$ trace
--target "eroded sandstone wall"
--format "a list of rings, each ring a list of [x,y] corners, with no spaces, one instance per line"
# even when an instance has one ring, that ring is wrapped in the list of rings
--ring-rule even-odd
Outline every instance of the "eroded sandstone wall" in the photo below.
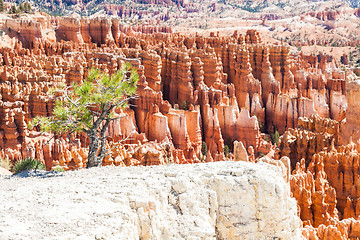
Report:
[[[302,220],[304,225],[303,234],[307,239],[356,239],[360,237],[359,226],[359,205],[358,201],[359,197],[358,185],[359,175],[359,151],[360,147],[359,142],[352,142],[350,134],[346,140],[351,142],[346,145],[341,145],[340,137],[342,124],[334,120],[313,116],[310,118],[299,118],[298,129],[288,129],[280,139],[278,152],[279,156],[288,156],[291,160],[292,173],[290,179],[290,183],[293,195],[297,201],[299,209],[299,215]],[[358,91],[354,88],[354,92]]]
[[[252,148],[256,155],[270,152],[272,147],[262,137],[260,130],[271,133],[277,131],[281,134],[288,128],[297,127],[299,117],[307,117],[313,114],[342,120],[347,105],[344,94],[345,78],[346,74],[337,69],[320,68],[303,56],[290,51],[289,47],[264,44],[256,31],[250,30],[243,34],[235,33],[231,36],[223,37],[213,34],[208,37],[160,33],[147,34],[145,28],[140,32],[124,29],[116,19],[82,19],[60,18],[55,21],[57,42],[34,40],[30,48],[23,48],[21,44],[16,44],[13,50],[1,49],[1,80],[6,88],[2,91],[4,106],[1,112],[12,111],[1,129],[4,133],[2,144],[3,155],[15,160],[24,156],[23,143],[35,137],[25,130],[20,115],[23,114],[25,123],[37,115],[51,115],[53,102],[48,97],[46,93],[49,88],[63,82],[69,84],[74,81],[79,82],[86,78],[87,70],[92,67],[113,73],[125,62],[131,62],[137,69],[140,77],[138,89],[138,97],[133,103],[134,107],[124,112],[117,112],[128,116],[126,122],[120,122],[121,126],[112,128],[109,140],[117,140],[131,136],[132,143],[154,141],[159,143],[168,142],[172,147],[170,153],[175,162],[192,163],[206,160],[200,152],[202,142],[205,142],[213,160],[225,160],[224,147],[236,140],[242,141],[246,149]],[[59,154],[52,147],[39,149],[50,152],[35,154],[36,157],[51,164],[51,158],[56,165],[59,161]],[[77,167],[85,166],[78,156],[60,162]],[[85,137],[73,136],[79,140],[78,148],[86,147]],[[8,93],[18,91],[19,99],[7,97]],[[106,160],[107,164],[114,163],[115,155]],[[9,133],[9,127],[13,130],[18,129],[16,133]],[[12,153],[4,153],[9,149],[15,149]],[[133,163],[141,160],[127,162]],[[87,155],[77,154],[83,157]]]

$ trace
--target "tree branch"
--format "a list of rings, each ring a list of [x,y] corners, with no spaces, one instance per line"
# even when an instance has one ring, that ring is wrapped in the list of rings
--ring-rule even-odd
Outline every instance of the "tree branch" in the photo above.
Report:
[[[106,153],[105,153],[104,157],[112,154],[112,150],[113,150],[119,147],[119,144],[126,141],[130,139],[132,135],[137,131],[133,130],[128,136],[120,140],[115,143],[114,143],[113,147],[112,147],[108,149],[106,149]]]

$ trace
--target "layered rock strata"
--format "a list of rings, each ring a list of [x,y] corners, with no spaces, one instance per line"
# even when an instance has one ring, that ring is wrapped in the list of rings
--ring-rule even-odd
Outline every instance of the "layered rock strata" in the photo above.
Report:
[[[331,146],[331,144],[336,144],[339,142],[340,130],[340,125],[337,121],[326,118],[321,118],[313,114],[310,118],[298,118],[298,128],[294,129],[288,129],[280,138],[278,146],[278,153],[280,157],[284,156],[288,156],[292,161],[291,165],[293,170],[295,169],[297,163],[303,158],[307,167],[312,159],[314,155],[322,150]]]
[[[280,139],[278,153],[278,157],[283,156],[290,156],[291,162],[292,174],[290,178],[290,183],[293,195],[297,199],[299,210],[299,215],[302,220],[304,225],[303,234],[307,239],[355,239],[360,237],[359,231],[358,202],[359,196],[357,188],[359,161],[359,151],[360,147],[359,142],[353,143],[350,135],[346,140],[351,142],[346,145],[341,145],[340,137],[342,124],[334,120],[326,119],[315,116],[310,118],[299,118],[298,129],[288,129]],[[358,90],[353,89],[355,93]],[[350,113],[351,109],[347,111]]]
[[[297,164],[290,181],[293,194],[297,200],[300,210],[300,216],[303,222],[308,227],[304,228],[304,235],[311,239],[355,239],[360,237],[359,231],[358,204],[359,195],[357,189],[358,169],[358,165],[359,148],[358,144],[354,143],[336,148],[333,146],[314,155],[314,156],[307,169],[304,160]]]
[[[338,70],[323,70],[312,66],[308,59],[289,51],[289,47],[264,45],[258,33],[250,30],[244,35],[235,32],[231,37],[223,37],[213,34],[209,37],[199,36],[194,37],[178,34],[150,34],[126,32],[116,20],[63,18],[55,21],[58,26],[55,33],[57,40],[66,42],[33,41],[30,49],[22,48],[21,44],[16,44],[14,51],[4,48],[0,50],[1,56],[0,77],[3,86],[2,95],[3,106],[0,110],[5,119],[2,128],[2,155],[17,159],[25,156],[23,148],[32,137],[25,128],[26,122],[38,115],[47,116],[51,114],[53,102],[47,97],[46,90],[61,83],[79,82],[86,78],[87,69],[94,67],[112,73],[119,69],[124,62],[131,62],[137,69],[140,77],[137,100],[133,103],[136,107],[120,113],[129,116],[113,126],[109,141],[118,140],[133,134],[132,139],[143,141],[169,142],[173,146],[172,157],[180,162],[192,162],[205,161],[200,152],[202,140],[206,143],[212,158],[216,161],[225,159],[223,151],[225,145],[230,146],[234,140],[242,141],[246,149],[253,148],[256,156],[259,152],[266,153],[272,148],[262,138],[260,130],[277,131],[283,133],[288,127],[297,127],[297,118],[314,114],[324,117],[330,117],[341,120],[347,105],[344,94],[345,75]],[[55,146],[44,148],[40,144],[38,148],[40,152],[34,156],[50,164],[52,160],[58,163],[60,159]],[[80,140],[78,148],[87,147],[84,138],[74,136]],[[73,167],[84,167],[84,161],[76,160],[77,164],[72,163]],[[114,163],[110,158],[107,164]],[[64,160],[67,164],[74,161]]]

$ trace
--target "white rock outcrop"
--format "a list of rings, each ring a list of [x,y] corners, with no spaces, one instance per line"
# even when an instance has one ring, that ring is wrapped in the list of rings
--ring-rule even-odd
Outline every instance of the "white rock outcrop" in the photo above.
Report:
[[[43,178],[39,177],[18,178],[14,177],[0,177],[0,215],[3,216],[0,221],[0,235],[7,239],[153,239],[301,239],[300,220],[297,215],[296,199],[291,198],[289,185],[283,180],[280,168],[263,163],[257,164],[245,162],[216,162],[204,164],[117,168],[107,167],[68,172],[60,176]]]
[[[246,149],[244,145],[241,141],[234,141],[234,161],[249,161]]]

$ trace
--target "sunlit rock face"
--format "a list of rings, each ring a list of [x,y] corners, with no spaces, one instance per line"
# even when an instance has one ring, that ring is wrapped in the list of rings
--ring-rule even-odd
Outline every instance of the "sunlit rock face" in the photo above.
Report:
[[[231,146],[234,140],[242,142],[246,150],[251,149],[253,155],[266,154],[272,150],[271,144],[263,140],[260,130],[283,133],[289,128],[297,128],[299,117],[308,117],[313,114],[342,121],[347,105],[345,94],[345,78],[350,76],[335,68],[326,68],[337,64],[326,61],[325,65],[319,60],[290,51],[290,47],[264,44],[258,32],[250,30],[243,34],[235,33],[231,36],[220,36],[213,34],[208,37],[166,33],[167,29],[150,30],[145,27],[125,27],[115,19],[79,19],[67,17],[41,21],[34,32],[25,30],[30,26],[16,20],[9,21],[16,32],[26,32],[12,48],[0,48],[1,58],[0,72],[2,104],[0,108],[0,140],[1,156],[7,156],[13,160],[28,156],[35,157],[45,162],[49,168],[57,163],[71,169],[86,166],[86,153],[87,142],[85,136],[72,136],[72,141],[65,139],[53,139],[43,148],[50,136],[27,131],[25,124],[37,115],[50,116],[54,103],[47,94],[47,90],[62,83],[80,82],[85,79],[89,68],[94,67],[112,73],[119,69],[124,62],[130,62],[139,73],[138,98],[132,102],[132,108],[125,110],[117,110],[117,114],[122,117],[109,128],[109,146],[122,139],[127,139],[126,145],[107,158],[104,164],[131,165],[154,163],[193,163],[206,161],[206,157],[201,152],[201,144],[205,142],[212,161],[225,160],[224,146]],[[145,161],[134,149],[148,141],[167,157],[157,161]],[[52,30],[53,39],[45,38],[43,32],[53,24],[57,25]]]
[[[23,235],[32,238],[50,237],[53,233],[64,235],[76,239],[81,227],[82,237],[92,238],[97,237],[124,239],[181,239],[185,238],[196,239],[301,239],[300,220],[297,215],[296,200],[290,197],[290,188],[283,178],[280,168],[265,163],[231,162],[218,162],[212,163],[177,165],[166,165],[147,167],[130,167],[122,168],[106,167],[67,172],[60,176],[51,178],[15,178],[3,179],[0,189],[4,196],[0,213],[8,209],[18,209],[7,213],[0,223],[3,238],[11,237],[13,233],[5,226],[17,219],[25,229],[17,234],[14,239],[21,239]],[[31,203],[33,207],[28,207],[26,201],[12,200],[21,196],[25,196],[40,200]],[[29,215],[37,214],[37,219],[21,218],[15,214],[20,213]],[[59,209],[49,214],[42,214],[44,209]],[[69,218],[77,222],[77,228],[72,228]],[[36,224],[39,231],[31,231],[31,226]],[[47,187],[47,191],[36,191],[36,189]],[[26,190],[27,194],[18,194],[22,190]],[[9,191],[14,187],[18,191]],[[84,202],[79,206],[79,199]],[[59,224],[49,224],[54,221]],[[47,201],[40,201],[46,197]]]

